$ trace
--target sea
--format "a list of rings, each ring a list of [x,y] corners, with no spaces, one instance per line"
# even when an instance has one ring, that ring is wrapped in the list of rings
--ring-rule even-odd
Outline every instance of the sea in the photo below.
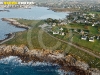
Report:
[[[60,66],[56,64],[54,64],[47,62],[37,62],[31,61],[27,63],[23,62],[22,61],[19,57],[15,56],[10,56],[8,57],[7,57],[0,59],[0,75],[66,75],[64,74],[70,75],[74,75],[74,73],[72,72],[66,72],[60,69]],[[35,6],[30,9],[7,9],[11,12],[0,12],[0,40],[2,40],[6,38],[6,36],[5,35],[9,33],[24,31],[26,29],[20,28],[18,28],[12,25],[11,25],[7,22],[1,20],[1,18],[16,18],[31,19],[37,19],[35,20],[51,18],[56,19],[63,19],[69,14],[66,12],[55,12],[51,10],[47,10],[50,8],[44,7],[39,7]],[[1,7],[0,9],[2,9]]]
[[[63,19],[69,14],[66,12],[55,12],[51,10],[47,10],[50,8],[44,7],[39,7],[35,6],[30,9],[6,9],[10,11],[11,12],[5,12],[7,11],[1,12],[0,13],[0,40],[4,39],[5,38],[6,38],[5,34],[7,34],[20,31],[24,31],[26,29],[20,28],[16,28],[16,27],[11,25],[8,23],[1,20],[1,18],[18,18],[29,19],[33,19],[37,20],[50,18],[57,19]],[[1,11],[3,9],[1,8],[0,8]]]
[[[66,72],[62,70],[61,70],[59,65],[50,63],[48,62],[37,62],[31,61],[27,63],[23,62],[22,61],[19,57],[15,56],[11,56],[4,58],[0,59],[0,75],[67,75],[65,74],[70,75],[74,75],[74,72],[68,71],[70,72]]]

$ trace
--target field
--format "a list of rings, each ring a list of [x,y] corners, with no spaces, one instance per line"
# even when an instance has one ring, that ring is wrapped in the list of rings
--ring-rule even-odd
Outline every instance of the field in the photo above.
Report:
[[[90,42],[87,40],[81,40],[81,36],[77,33],[71,33],[74,34],[73,37],[72,41],[74,42],[72,43],[75,43],[79,45],[89,49],[96,53],[98,53],[99,52],[100,54],[100,40],[95,39],[95,41],[94,42]],[[96,27],[88,26],[81,25],[75,24],[70,24],[72,25],[67,25],[66,28],[77,29],[89,30],[89,36],[99,35],[99,29],[100,27],[94,26]],[[66,36],[66,39],[70,38]]]
[[[100,59],[94,58],[96,57],[91,56],[84,52],[77,49],[66,44],[59,41],[52,37],[42,30],[41,32],[41,30],[38,26],[39,25],[43,23],[43,21],[38,21],[40,22],[36,24],[38,25],[36,26],[31,30],[31,28],[28,32],[27,30],[23,32],[20,32],[16,33],[15,37],[11,40],[5,43],[5,44],[10,45],[19,45],[17,46],[21,45],[25,45],[29,47],[31,49],[35,48],[36,49],[43,49],[58,50],[62,50],[66,53],[64,54],[71,54],[72,55],[79,60],[81,60],[88,63],[91,67],[93,67],[100,68],[100,62],[99,64]],[[42,44],[41,46],[41,38],[37,37],[40,36],[42,37],[42,41],[45,46],[45,48]],[[78,41],[80,44],[81,42],[77,39],[73,40],[76,41],[74,40]],[[57,45],[56,44],[59,46],[57,48],[53,46]],[[35,25],[35,20],[34,22],[33,20],[32,23],[34,23],[33,25]],[[24,24],[26,21],[27,20],[24,21],[23,19]],[[27,33],[29,32],[32,31],[30,32],[32,33]],[[86,41],[85,44],[87,43]],[[31,24],[31,22],[29,23]],[[42,33],[43,31],[43,35]],[[58,42],[58,44],[56,43]],[[93,46],[92,44],[91,46]]]

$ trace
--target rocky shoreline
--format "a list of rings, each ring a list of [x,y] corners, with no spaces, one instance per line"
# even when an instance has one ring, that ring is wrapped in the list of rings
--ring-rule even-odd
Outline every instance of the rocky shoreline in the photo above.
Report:
[[[10,18],[3,18],[0,20],[5,21],[11,22],[9,23],[17,27],[22,28],[29,29],[30,27],[19,23],[18,21],[17,23],[17,20]]]
[[[6,39],[0,40],[0,44],[4,44],[2,43],[6,42],[11,39],[15,36],[15,33],[10,33],[5,35],[8,37],[4,38]]]
[[[0,20],[10,22],[10,24],[20,28],[24,28],[28,30],[29,28],[30,30],[30,27],[25,25],[23,25],[18,22],[17,21],[17,20],[10,18],[3,18]],[[0,44],[4,44],[2,43],[6,42],[11,39],[15,36],[15,33],[10,33],[6,35],[8,37],[4,38],[6,39],[0,40]]]
[[[89,68],[89,65],[85,63],[75,59],[72,55],[68,55],[64,56],[63,51],[55,50],[57,51],[47,50],[42,49],[42,50],[37,49],[29,50],[28,47],[24,46],[20,46],[20,47],[13,45],[12,46],[10,45],[6,46],[8,45],[0,45],[0,58],[2,58],[10,56],[16,56],[20,57],[23,62],[27,62],[32,61],[36,62],[39,61],[39,62],[43,62],[43,61],[52,63],[60,65],[62,70],[66,71],[70,71],[75,72],[75,75],[100,75],[100,71],[96,69],[93,69]],[[66,73],[65,75],[67,75]]]

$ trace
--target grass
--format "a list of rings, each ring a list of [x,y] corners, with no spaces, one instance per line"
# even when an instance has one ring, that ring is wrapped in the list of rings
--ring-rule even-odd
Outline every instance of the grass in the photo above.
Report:
[[[67,28],[71,28],[74,29],[72,28],[77,29],[84,29],[84,26],[86,25],[82,24],[72,23],[68,25],[67,24]]]
[[[29,26],[37,25],[35,24],[40,25],[38,24],[36,23],[39,23],[41,24],[45,22],[42,20],[33,20],[21,19],[16,19],[19,23]],[[41,21],[42,22],[40,22],[40,21]]]
[[[75,33],[73,32],[73,33],[68,33],[65,36],[60,36],[60,35],[52,35],[56,37],[65,40],[65,41],[69,41],[73,34],[74,33],[74,35],[72,41],[74,43],[81,46],[90,49],[90,51],[92,51],[92,52],[99,54],[100,53],[100,40],[97,40],[95,39],[95,42],[90,42],[88,40],[81,40],[81,35],[79,35],[78,33]],[[98,35],[99,34],[99,29],[100,29],[100,27],[96,26],[93,27],[93,26],[86,26],[82,24],[77,24],[77,23],[75,23],[74,24],[73,23],[65,26],[58,26],[59,27],[67,28],[67,29],[83,29],[83,30],[89,30],[89,36],[94,36],[94,35]],[[70,31],[69,31],[70,32]]]
[[[40,28],[38,28],[38,25],[42,24],[41,23],[41,21],[38,23],[37,24],[31,31],[33,32],[29,33],[27,33],[31,30],[27,31],[25,31],[16,33],[15,37],[12,39],[6,42],[5,44],[10,45],[14,45],[14,44],[19,46],[20,45],[25,45],[29,47],[31,49],[35,48],[38,49],[43,49],[44,47],[40,44],[41,40],[42,40],[42,41],[46,47],[46,49],[55,50],[62,50],[69,54],[73,55],[75,57],[79,60],[85,61],[86,62],[92,67],[100,68],[99,65],[100,67],[100,63],[98,63],[100,60],[100,59],[94,58],[96,57],[91,56],[88,54],[73,47],[68,45],[68,44],[63,43],[59,41],[52,37],[42,30],[42,32]],[[80,41],[76,38],[74,38],[74,41],[78,41],[80,43],[82,42]],[[28,39],[27,40],[27,35],[29,37],[30,34],[32,36]],[[42,39],[40,38],[38,40],[38,36],[39,36],[39,38],[41,34],[42,36],[41,35]],[[28,44],[28,42],[32,42],[31,43],[32,46],[29,45],[31,44]],[[52,49],[52,47],[54,47],[55,45],[56,47]],[[94,63],[90,63],[93,61],[94,61]],[[56,46],[57,43],[58,46]],[[87,43],[86,41],[85,44]],[[40,35],[39,33],[40,31]],[[43,35],[42,33],[43,31]],[[42,22],[43,24],[43,21]],[[84,45],[84,42],[83,43]]]
[[[73,40],[74,43],[79,44],[79,45],[87,48],[93,51],[93,52],[97,52],[98,53],[99,52],[100,54],[100,41],[99,40],[95,40],[95,42],[90,42],[87,40],[81,40],[79,35],[74,35]]]
[[[96,14],[100,14],[100,12],[93,11],[91,12],[88,13]]]
[[[90,34],[97,35],[98,33],[98,27],[96,27],[88,26],[88,30],[90,31]]]

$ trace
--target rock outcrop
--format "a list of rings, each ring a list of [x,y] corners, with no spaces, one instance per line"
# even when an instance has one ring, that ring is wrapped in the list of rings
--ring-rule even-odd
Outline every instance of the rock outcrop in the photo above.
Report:
[[[14,26],[22,28],[29,29],[30,27],[19,23],[18,21],[17,23],[17,20],[10,18],[2,18],[2,21],[6,21],[10,22],[10,24],[14,25]]]
[[[70,55],[64,56],[63,52],[57,51],[58,50],[54,51],[48,50],[43,50],[45,49],[41,50],[37,49],[29,50],[27,46],[22,47],[18,47],[14,45],[13,46],[7,45],[9,46],[3,45],[1,45],[0,48],[0,58],[3,58],[9,56],[16,56],[20,57],[23,61],[27,62],[32,61],[37,62],[37,61],[41,62],[45,61],[46,62],[54,63],[59,65],[61,66],[60,70],[61,69],[65,71],[70,71],[75,72],[75,75],[99,75],[100,73],[100,71],[99,70],[91,69],[90,69],[88,64],[85,63],[77,60],[72,56]]]

